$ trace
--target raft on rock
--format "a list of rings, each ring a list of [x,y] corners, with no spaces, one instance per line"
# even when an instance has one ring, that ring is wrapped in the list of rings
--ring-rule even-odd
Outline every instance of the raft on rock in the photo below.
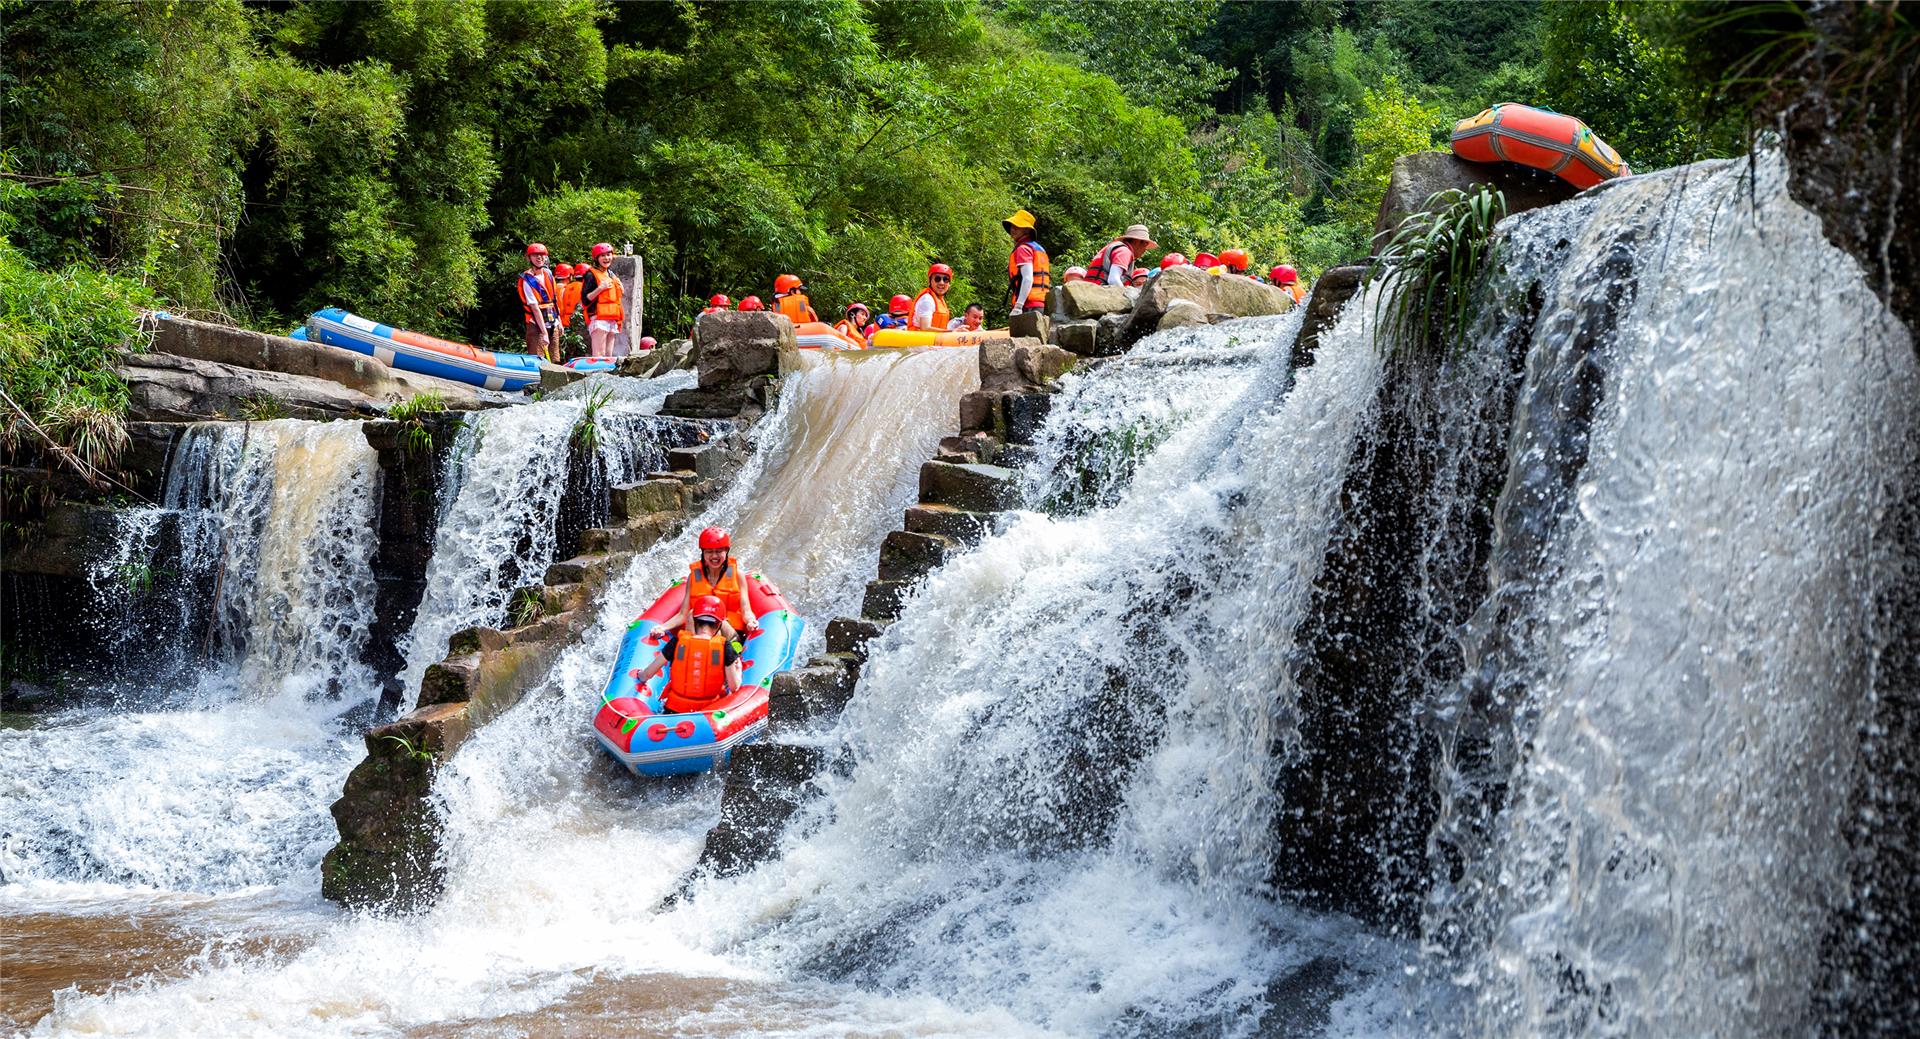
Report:
[[[876,348],[888,347],[899,348],[930,346],[975,346],[988,341],[1011,338],[1010,329],[983,329],[975,331],[952,331],[942,332],[899,329],[884,329],[873,332],[872,346]]]
[[[1578,118],[1518,103],[1498,103],[1474,116],[1457,123],[1451,137],[1452,150],[1458,157],[1476,162],[1508,161],[1552,173],[1583,190],[1607,180],[1632,175],[1626,162]]]
[[[364,353],[395,369],[455,381],[494,390],[521,390],[540,381],[539,360],[528,354],[492,352],[381,324],[332,306],[315,312],[308,318],[305,339]]]
[[[735,748],[759,738],[768,727],[769,687],[774,675],[792,668],[805,622],[791,611],[778,589],[758,574],[750,574],[746,591],[760,630],[745,642],[741,654],[743,674],[740,689],[694,712],[670,712],[662,700],[670,678],[671,664],[646,684],[637,681],[651,663],[660,642],[651,635],[655,626],[679,616],[685,596],[685,581],[677,582],[628,627],[593,723],[601,746],[636,775],[662,776],[703,772],[727,762]]]

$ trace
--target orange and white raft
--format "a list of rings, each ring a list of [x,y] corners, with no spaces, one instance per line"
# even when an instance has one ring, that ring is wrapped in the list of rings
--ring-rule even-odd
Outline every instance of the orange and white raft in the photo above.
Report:
[[[1512,162],[1552,173],[1581,189],[1633,173],[1625,161],[1578,118],[1518,103],[1497,103],[1487,110],[1457,123],[1450,139],[1454,155],[1475,162]]]

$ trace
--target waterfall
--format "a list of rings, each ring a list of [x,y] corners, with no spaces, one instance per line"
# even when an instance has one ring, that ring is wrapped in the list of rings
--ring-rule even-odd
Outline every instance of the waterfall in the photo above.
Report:
[[[198,892],[229,891],[280,880],[315,863],[332,826],[325,809],[358,744],[337,730],[334,717],[370,695],[372,682],[359,658],[372,618],[373,582],[370,570],[381,471],[358,423],[286,422],[200,424],[185,432],[169,468],[161,507],[125,510],[116,554],[96,568],[95,580],[127,619],[119,647],[127,711],[90,707],[63,713],[38,726],[0,731],[0,831],[6,835],[0,870],[5,883],[97,883]]]

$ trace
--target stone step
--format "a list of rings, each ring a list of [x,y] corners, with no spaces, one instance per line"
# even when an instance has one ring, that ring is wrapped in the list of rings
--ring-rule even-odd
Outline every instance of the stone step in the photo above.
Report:
[[[824,754],[816,748],[763,740],[735,749],[727,768],[720,823],[710,830],[696,868],[723,877],[741,872],[769,858],[788,819],[803,801],[809,783],[823,764]]]
[[[866,644],[884,630],[881,625],[857,618],[847,617],[838,617],[829,621],[825,634],[827,653],[848,655],[863,663],[866,658]]]
[[[883,541],[879,559],[879,579],[886,581],[907,581],[919,579],[945,563],[950,551],[955,547],[953,540],[939,535],[897,530],[889,533]]]
[[[635,518],[653,513],[681,511],[685,507],[686,493],[685,484],[674,478],[649,479],[642,482],[614,487],[611,492],[611,511],[616,518]]]
[[[691,470],[702,479],[718,478],[726,469],[727,453],[718,442],[695,446],[671,448],[667,453],[668,467],[674,470]]]
[[[902,605],[912,582],[877,580],[868,584],[863,601],[862,614],[867,620],[888,622],[898,619]]]
[[[775,675],[769,689],[770,720],[777,729],[789,726],[803,726],[820,719],[836,717],[851,696],[858,677],[847,660],[833,657],[819,657],[804,666]]]
[[[939,504],[922,504],[906,509],[904,526],[908,532],[941,536],[961,545],[976,545],[992,527],[997,512],[976,512]]]
[[[1012,470],[997,466],[931,461],[923,464],[920,473],[920,500],[924,503],[943,505],[975,512],[995,511],[1013,507],[1019,494]]]

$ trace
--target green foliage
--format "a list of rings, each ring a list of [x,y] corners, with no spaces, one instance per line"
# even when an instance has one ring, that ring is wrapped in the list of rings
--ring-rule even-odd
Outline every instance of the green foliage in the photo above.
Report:
[[[572,440],[582,452],[591,453],[597,450],[599,432],[596,419],[599,413],[612,398],[612,390],[603,384],[592,388],[585,401],[583,412],[571,431]]]
[[[1375,341],[1384,354],[1394,359],[1435,358],[1463,347],[1475,308],[1475,287],[1496,260],[1497,244],[1492,228],[1507,213],[1504,195],[1483,184],[1471,193],[1452,188],[1429,196],[1421,210],[1404,219],[1379,255],[1379,263],[1368,272],[1367,282],[1386,278],[1386,289],[1376,298]]]
[[[147,337],[139,328],[141,311],[153,301],[140,284],[79,264],[47,272],[33,266],[9,241],[0,237],[0,385],[9,400],[0,422],[0,449],[10,454],[28,443],[50,444],[53,458],[93,481],[115,466],[128,441],[124,423],[129,391],[113,367],[120,350]]]
[[[524,627],[540,619],[545,613],[545,603],[539,589],[523,587],[515,591],[508,612],[510,627]]]
[[[421,453],[432,450],[433,438],[424,421],[426,415],[441,413],[447,411],[447,399],[440,390],[430,389],[389,407],[386,413],[388,418],[402,423],[401,442],[403,449],[409,454]]]
[[[240,417],[247,421],[269,421],[287,418],[290,413],[283,402],[269,395],[262,394],[238,400]]]

